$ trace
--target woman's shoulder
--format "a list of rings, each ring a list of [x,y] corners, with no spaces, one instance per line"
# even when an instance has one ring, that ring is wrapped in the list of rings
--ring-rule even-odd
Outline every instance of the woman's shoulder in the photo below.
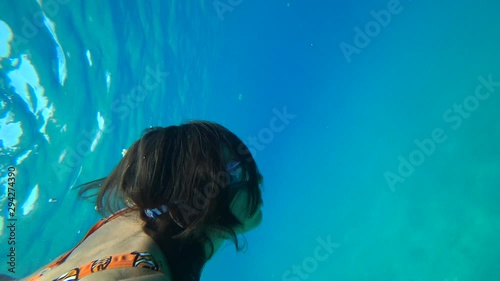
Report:
[[[64,262],[48,271],[38,279],[38,281],[53,280],[65,274],[72,274],[72,270],[81,270],[86,267],[90,268],[94,265],[105,269],[100,271],[92,269],[93,273],[81,278],[85,280],[116,280],[126,280],[131,277],[135,278],[130,280],[144,280],[139,278],[160,278],[158,279],[143,279],[146,280],[169,280],[170,273],[167,262],[163,254],[152,238],[142,231],[142,223],[132,216],[129,215],[110,221],[102,226],[89,236],[76,247],[73,250]],[[129,262],[127,266],[124,262],[126,259],[139,261],[139,263]],[[114,260],[115,267],[106,269]],[[121,262],[118,266],[116,260]],[[22,280],[30,280],[26,278]]]

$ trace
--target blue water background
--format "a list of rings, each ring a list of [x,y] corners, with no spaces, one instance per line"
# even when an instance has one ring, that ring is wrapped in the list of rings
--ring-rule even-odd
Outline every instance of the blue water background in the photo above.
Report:
[[[25,276],[72,247],[99,218],[90,202],[78,200],[73,185],[106,176],[119,161],[122,150],[138,138],[147,126],[165,126],[195,119],[213,120],[233,130],[252,147],[264,178],[264,220],[262,226],[246,235],[249,246],[245,253],[235,253],[233,246],[224,247],[207,265],[201,280],[393,280],[397,281],[492,280],[500,279],[500,259],[499,150],[498,88],[464,116],[454,113],[454,123],[443,116],[474,94],[482,76],[500,82],[498,47],[500,43],[498,2],[401,1],[390,22],[348,57],[341,51],[342,42],[355,46],[356,27],[363,29],[375,19],[371,11],[386,9],[394,1],[218,1],[231,7],[218,13],[213,1],[105,1],[54,0],[41,2],[46,15],[53,21],[66,60],[67,78],[61,83],[61,65],[56,43],[47,28],[42,26],[10,52],[11,60],[26,55],[35,67],[54,115],[47,121],[29,111],[29,105],[9,85],[8,71],[15,68],[13,61],[2,60],[0,119],[12,114],[14,122],[21,122],[23,133],[17,145],[5,148],[6,133],[0,150],[2,179],[9,164],[17,167],[16,200],[21,206],[37,184],[39,193],[32,210],[25,216],[19,208],[16,235],[17,277]],[[16,36],[26,35],[24,18],[33,23],[33,16],[41,9],[37,1],[0,1],[0,19],[8,24]],[[400,182],[389,184],[387,173],[397,174],[401,161],[421,150],[416,143],[432,138],[434,130],[443,131],[446,137]],[[144,83],[152,68],[168,74],[139,102],[125,103],[131,93]],[[281,130],[270,130],[272,121],[284,111],[291,115]],[[335,249],[318,259],[317,252],[327,240],[334,241]],[[8,232],[5,221],[1,238],[0,253],[6,257]],[[101,130],[101,135],[92,152],[88,146]],[[0,207],[6,219],[7,200],[4,195]],[[85,54],[88,49],[92,55],[91,67]],[[39,129],[46,123],[47,139]],[[109,91],[106,82],[107,72],[111,76]],[[99,130],[99,115],[106,126]],[[20,164],[16,164],[30,149],[30,153]],[[1,274],[8,269],[2,260]]]

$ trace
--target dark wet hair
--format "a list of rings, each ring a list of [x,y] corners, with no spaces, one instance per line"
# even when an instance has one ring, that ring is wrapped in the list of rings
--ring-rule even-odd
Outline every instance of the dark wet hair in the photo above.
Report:
[[[143,229],[160,247],[167,258],[175,280],[199,279],[199,275],[206,259],[204,246],[205,242],[210,242],[212,252],[207,254],[210,258],[213,254],[214,246],[208,237],[208,231],[216,231],[230,237],[235,244],[237,250],[241,250],[235,231],[236,226],[241,228],[242,224],[230,210],[230,204],[237,192],[243,188],[248,192],[247,206],[252,217],[257,211],[262,200],[259,186],[262,180],[254,159],[246,146],[237,136],[221,125],[206,121],[192,121],[178,126],[156,127],[145,130],[144,135],[129,148],[123,158],[109,176],[80,186],[79,197],[86,198],[96,196],[96,208],[103,216],[113,213],[124,207],[140,210],[141,218],[145,223]],[[227,167],[238,161],[242,177],[238,183],[231,182],[231,175],[226,171]],[[165,204],[169,211],[155,218],[146,217],[145,210],[156,208]],[[98,193],[88,196],[84,194],[93,189],[98,189]],[[189,279],[184,274],[190,274]]]

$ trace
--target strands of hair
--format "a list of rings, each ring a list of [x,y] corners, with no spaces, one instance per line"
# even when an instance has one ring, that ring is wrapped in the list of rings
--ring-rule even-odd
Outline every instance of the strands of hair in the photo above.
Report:
[[[239,245],[234,229],[243,225],[230,211],[230,204],[239,188],[245,188],[248,194],[247,205],[252,215],[256,213],[262,201],[260,187],[262,177],[248,148],[237,136],[221,125],[206,121],[192,121],[178,126],[156,127],[145,130],[144,135],[129,148],[120,162],[108,176],[80,186],[79,196],[83,198],[96,198],[97,210],[103,215],[114,213],[125,206],[141,211],[141,219],[145,222],[144,231],[156,241],[167,259],[175,280],[199,280],[202,268],[209,257],[213,256],[214,246],[208,235],[211,230],[229,237],[234,243],[238,251],[244,248]],[[145,210],[156,208],[164,204],[169,210],[164,214],[151,218],[146,215]],[[236,167],[238,170],[240,183],[231,182]],[[211,246],[211,251],[206,254],[204,246],[208,242]],[[92,190],[98,191],[92,195],[85,195]],[[233,175],[227,171],[229,163]],[[238,162],[238,167],[234,166]]]

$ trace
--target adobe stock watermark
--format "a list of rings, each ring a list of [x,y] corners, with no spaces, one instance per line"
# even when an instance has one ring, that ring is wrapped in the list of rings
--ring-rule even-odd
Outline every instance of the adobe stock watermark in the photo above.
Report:
[[[210,201],[218,196],[223,188],[230,188],[229,185],[231,181],[231,172],[224,170],[219,172],[216,174],[211,174],[211,180],[204,186],[202,192],[195,188],[193,196],[192,204],[184,201],[180,201],[175,203],[177,210],[170,210],[170,216],[180,227],[184,228],[192,223],[196,218],[208,205]],[[176,213],[176,212],[180,212],[180,216]]]
[[[160,65],[156,65],[155,70],[149,66],[146,67],[146,74],[143,78],[140,84],[134,87],[128,92],[115,99],[111,103],[111,115],[117,115],[118,120],[123,120],[129,116],[131,112],[141,104],[151,92],[159,88],[165,81],[169,74],[168,72],[164,72],[160,69]],[[115,131],[115,127],[113,124],[113,118],[108,118],[102,115],[102,127],[90,132],[86,130],[82,131],[84,138],[79,141],[75,147],[66,146],[66,153],[62,158],[52,163],[52,167],[59,181],[63,181],[64,177],[75,169],[80,166],[83,161],[84,157],[91,153],[94,139],[98,136],[105,134],[109,134]]]
[[[227,12],[231,12],[244,1],[242,0],[214,0],[213,2],[213,6],[220,20],[223,21],[224,19],[224,14]]]
[[[251,156],[255,157],[256,153],[265,149],[265,145],[270,143],[274,140],[275,134],[283,131],[292,119],[296,118],[296,115],[288,113],[286,105],[281,111],[276,108],[272,108],[273,115],[270,119],[268,125],[260,129],[256,137],[252,136],[248,138],[250,144],[242,144],[238,149],[237,153],[241,156],[245,157],[250,155],[245,161],[249,161]],[[181,212],[183,223],[188,225],[192,220],[192,218],[199,214],[203,209],[207,207],[210,200],[218,196],[221,190],[229,184],[231,177],[231,173],[226,170],[211,175],[212,180],[205,185],[202,191],[199,191],[195,189],[193,197],[193,206],[180,201],[177,205],[180,212]],[[177,224],[183,225],[177,219]]]
[[[267,145],[271,143],[274,140],[275,134],[282,132],[290,123],[290,120],[295,119],[297,115],[288,113],[286,105],[281,111],[274,107],[272,111],[274,115],[269,121],[268,126],[260,129],[256,136],[251,136],[247,138],[246,144],[251,154],[255,157],[258,151],[263,151]],[[244,148],[240,147],[238,152],[242,154],[246,154],[247,153]]]
[[[343,41],[339,44],[340,49],[347,63],[351,63],[352,59],[351,58],[353,54],[360,54],[361,50],[369,46],[372,39],[378,36],[384,28],[385,28],[391,23],[393,16],[401,13],[404,9],[399,0],[390,0],[387,4],[387,8],[379,11],[371,10],[370,15],[372,16],[373,20],[367,22],[362,29],[358,26],[353,27],[355,34],[351,44]]]
[[[416,148],[410,152],[407,158],[400,155],[398,156],[399,164],[396,172],[388,171],[384,172],[384,177],[391,191],[395,192],[395,187],[398,183],[402,183],[412,175],[413,175],[417,167],[421,166],[425,161],[429,157],[436,151],[438,145],[444,143],[448,138],[445,129],[438,127],[432,130],[429,137],[422,140],[416,139],[414,141]],[[487,78],[480,76],[478,78],[479,82],[476,87],[474,93],[465,97],[461,103],[456,103],[442,114],[444,122],[450,125],[451,129],[458,130],[463,125],[464,121],[469,118],[473,112],[477,111],[481,104],[483,102],[490,98],[495,91],[495,87],[500,87],[500,81],[494,81],[490,73]]]
[[[306,280],[310,278],[311,274],[318,270],[319,265],[327,260],[335,250],[341,246],[341,244],[333,242],[330,235],[325,239],[317,236],[316,240],[318,244],[313,251],[312,255],[304,258],[298,265],[295,264],[291,266],[291,268],[285,271],[282,275],[281,281],[297,281]]]
[[[45,17],[44,11],[49,17],[53,18],[59,14],[61,6],[69,3],[72,0],[49,0],[43,2],[43,10],[39,10],[32,15],[31,19],[23,16],[21,19],[22,23],[21,34],[14,34],[13,42],[12,43],[12,47],[16,53],[19,53],[20,49],[19,47],[23,44],[28,44],[29,41],[39,34],[41,28],[46,28]]]

